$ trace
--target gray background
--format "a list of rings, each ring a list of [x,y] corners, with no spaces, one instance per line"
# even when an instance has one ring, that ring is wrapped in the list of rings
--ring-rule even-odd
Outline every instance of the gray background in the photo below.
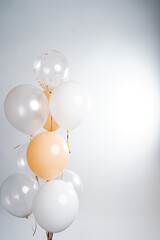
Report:
[[[12,150],[13,147],[28,140],[26,136],[14,129],[8,122],[4,115],[3,108],[4,99],[9,90],[17,85],[26,83],[38,86],[33,75],[33,61],[43,51],[49,49],[55,49],[64,53],[70,64],[70,80],[78,81],[86,86],[92,96],[92,110],[87,119],[81,126],[70,133],[71,158],[68,167],[78,173],[83,182],[83,196],[81,200],[79,214],[72,226],[65,231],[55,235],[54,240],[89,240],[105,239],[114,240],[160,240],[160,160],[159,156],[160,116],[159,53],[159,16],[160,5],[158,0],[83,0],[79,1],[73,0],[0,0],[0,81],[1,85],[0,104],[1,115],[0,120],[1,141],[0,148],[0,184],[11,174],[17,171],[16,162],[16,150]],[[38,228],[36,235],[32,238],[32,231],[28,221],[24,219],[18,219],[8,214],[0,204],[0,239],[5,240],[31,239],[44,240],[44,231]],[[60,135],[65,136],[65,131],[59,130]]]

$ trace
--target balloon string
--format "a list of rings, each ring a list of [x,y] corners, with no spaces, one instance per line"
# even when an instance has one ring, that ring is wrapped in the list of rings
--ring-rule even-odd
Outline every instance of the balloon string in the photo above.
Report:
[[[16,146],[11,149],[14,150],[20,147],[22,145],[20,144]]]
[[[27,216],[26,219],[28,219],[33,232],[32,236],[34,236],[36,232],[37,228],[37,223],[35,219],[34,218],[35,224],[34,229],[33,227],[30,220],[29,216]]]
[[[67,130],[67,144],[69,152],[70,153],[71,153],[69,145],[69,130]],[[63,171],[61,175],[61,180],[63,180]]]
[[[52,126],[53,128],[52,123],[52,114],[51,117],[51,132],[52,130]]]
[[[67,142],[69,153],[71,153],[69,145],[69,130],[67,130]]]
[[[61,180],[63,180],[63,171],[61,175]]]
[[[49,240],[49,232],[46,232],[47,240]]]
[[[22,144],[18,144],[18,145],[12,148],[12,150],[14,150],[20,147],[21,145]],[[32,135],[30,135],[30,142],[34,136]]]
[[[32,235],[34,236],[36,232],[37,228],[37,223],[35,219],[35,227],[34,231]]]

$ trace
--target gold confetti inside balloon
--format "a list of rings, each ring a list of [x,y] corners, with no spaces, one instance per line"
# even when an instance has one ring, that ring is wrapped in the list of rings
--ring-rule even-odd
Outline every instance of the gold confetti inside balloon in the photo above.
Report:
[[[63,81],[67,81],[69,73],[69,65],[67,60],[63,54],[55,50],[51,50],[44,52],[41,56],[37,57],[37,58],[34,64],[34,74],[36,79],[41,86],[44,90],[47,90],[52,92],[54,88],[58,85]]]

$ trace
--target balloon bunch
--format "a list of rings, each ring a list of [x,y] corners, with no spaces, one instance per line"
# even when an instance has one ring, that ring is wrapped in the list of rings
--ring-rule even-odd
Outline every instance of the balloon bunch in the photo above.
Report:
[[[71,225],[77,214],[79,205],[79,200],[82,186],[81,181],[77,174],[69,170],[65,169],[68,161],[70,152],[68,140],[69,130],[76,128],[84,119],[89,109],[89,97],[87,91],[77,82],[68,81],[69,69],[68,63],[65,57],[58,51],[52,50],[44,53],[37,58],[34,64],[34,71],[35,77],[39,84],[44,88],[44,92],[32,85],[21,85],[14,88],[9,92],[5,100],[4,107],[5,113],[8,120],[16,129],[30,136],[30,141],[19,147],[17,154],[17,165],[20,172],[13,175],[7,178],[2,185],[1,190],[1,200],[3,205],[9,213],[17,217],[28,218],[32,212],[40,226],[46,231],[48,240],[52,239],[53,233],[61,232]],[[60,135],[54,132],[60,127],[67,130],[67,143]],[[42,127],[47,130],[37,134]],[[43,183],[40,185],[41,179],[43,179]]]

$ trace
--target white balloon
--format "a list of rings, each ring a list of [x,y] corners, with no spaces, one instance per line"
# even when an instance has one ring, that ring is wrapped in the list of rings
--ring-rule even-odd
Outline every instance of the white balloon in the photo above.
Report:
[[[85,118],[89,110],[90,106],[90,99],[88,93],[84,87],[78,83],[76,82],[68,81],[70,82],[64,82],[57,87],[53,92],[50,99],[50,111],[55,121],[64,129],[68,130],[78,127]]]
[[[33,135],[42,127],[43,127],[47,119],[49,112],[48,100],[47,99],[44,93],[37,88],[37,87],[30,85],[19,85],[11,90],[8,94],[5,100],[4,107],[5,113],[8,120],[15,128],[24,133],[28,135]]]
[[[41,187],[36,196],[34,200],[33,212],[37,221],[42,228],[49,232],[56,233],[56,232],[60,232],[64,230],[71,225],[71,224],[74,220],[77,214],[79,205],[79,201],[76,193],[72,187],[67,183],[61,180],[53,180],[51,181],[46,183]]]
[[[2,204],[7,211],[11,214],[17,217],[23,218],[28,216],[32,213],[33,205],[33,201],[38,189],[38,185],[35,180],[31,177],[27,175],[21,173],[17,173],[7,178],[2,185],[1,190],[1,200]]]
[[[70,184],[71,188],[72,186],[73,188],[77,194],[78,198],[80,199],[80,198],[82,191],[82,183],[80,177],[74,172],[70,170],[66,169],[64,169],[63,172],[57,179],[61,179],[69,184]]]
[[[26,143],[20,146],[17,152],[17,165],[19,170],[23,172],[29,173],[30,175],[35,176],[33,172],[31,170],[28,165],[27,158],[27,150],[29,143],[30,142],[26,142]]]

